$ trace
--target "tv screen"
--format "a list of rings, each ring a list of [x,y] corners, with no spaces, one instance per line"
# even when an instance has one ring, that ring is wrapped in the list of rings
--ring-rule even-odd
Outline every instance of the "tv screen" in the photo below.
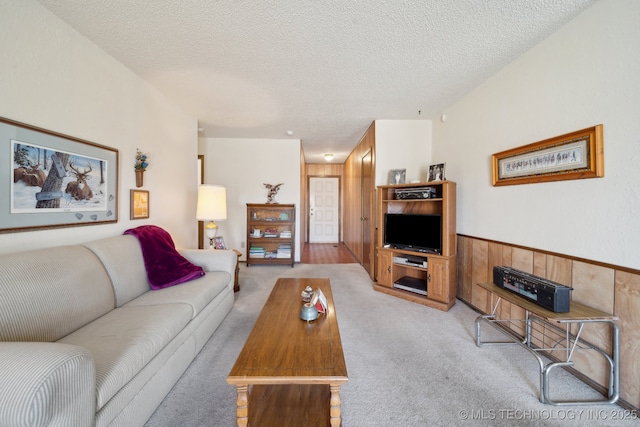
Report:
[[[387,213],[385,215],[384,244],[394,248],[412,250],[422,252],[442,254],[442,217],[438,214],[403,214]]]

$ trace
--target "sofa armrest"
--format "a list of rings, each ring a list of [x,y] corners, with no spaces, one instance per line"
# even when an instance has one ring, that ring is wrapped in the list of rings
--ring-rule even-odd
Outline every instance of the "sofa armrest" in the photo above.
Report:
[[[233,250],[194,249],[193,249],[183,249],[178,252],[192,263],[202,267],[206,271],[225,271],[229,273],[233,279],[234,276],[238,257]]]
[[[81,347],[67,344],[32,342],[0,342],[0,351],[0,426],[90,426],[94,424],[96,405],[96,373],[93,358],[89,351]]]

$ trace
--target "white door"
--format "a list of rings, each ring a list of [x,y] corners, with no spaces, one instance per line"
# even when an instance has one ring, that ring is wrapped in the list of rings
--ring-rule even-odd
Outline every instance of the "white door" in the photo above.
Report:
[[[309,243],[339,243],[339,181],[337,177],[321,178],[317,178],[311,177],[309,184],[310,215],[309,222]]]

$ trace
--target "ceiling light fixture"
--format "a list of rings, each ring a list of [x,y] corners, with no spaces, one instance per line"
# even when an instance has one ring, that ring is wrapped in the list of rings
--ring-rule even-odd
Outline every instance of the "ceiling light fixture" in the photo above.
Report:
[[[291,130],[290,130],[286,132],[288,134],[286,135],[292,136],[294,132]]]
[[[324,154],[324,157],[326,161],[331,161],[334,157],[335,156],[331,153],[328,153]]]

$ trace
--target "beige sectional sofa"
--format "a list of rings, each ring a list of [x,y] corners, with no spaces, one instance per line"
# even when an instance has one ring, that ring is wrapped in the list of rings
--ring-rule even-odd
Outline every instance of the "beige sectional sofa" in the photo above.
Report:
[[[140,245],[135,236],[123,235],[78,245],[57,247],[0,255],[0,426],[135,426],[144,424],[229,312],[234,302],[233,280],[237,257],[233,251],[192,250],[180,251],[185,258],[204,268],[206,274],[194,280],[159,290],[150,290]]]

